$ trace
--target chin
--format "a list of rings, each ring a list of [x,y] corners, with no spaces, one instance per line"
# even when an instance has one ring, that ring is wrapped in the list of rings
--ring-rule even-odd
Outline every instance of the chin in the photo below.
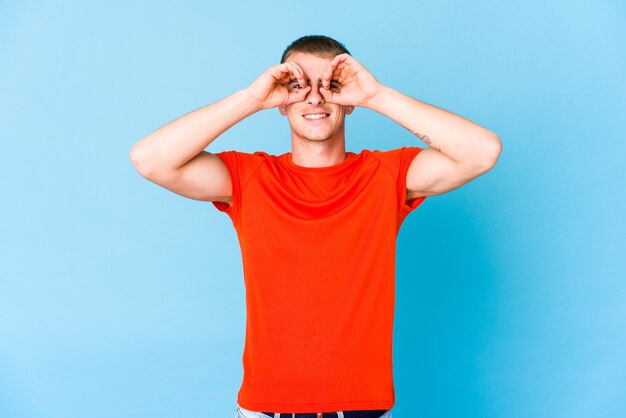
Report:
[[[299,134],[300,137],[306,140],[320,142],[318,141],[323,141],[327,140],[332,136],[327,133],[308,134],[304,133],[305,134]]]
[[[319,137],[309,137],[305,136],[304,138],[310,141],[312,141],[319,142],[328,140],[330,138],[329,136]]]
[[[325,140],[329,138],[330,137],[326,135],[320,136],[321,135],[317,135],[313,136],[305,136],[305,138],[312,140],[319,140],[317,141]]]

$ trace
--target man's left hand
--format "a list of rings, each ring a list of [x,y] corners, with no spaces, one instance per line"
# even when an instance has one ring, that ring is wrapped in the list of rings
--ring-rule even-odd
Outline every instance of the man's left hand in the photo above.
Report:
[[[381,90],[383,86],[376,79],[364,66],[347,53],[336,56],[329,64],[322,77],[322,88],[319,90],[327,102],[343,105],[349,105],[367,107]]]

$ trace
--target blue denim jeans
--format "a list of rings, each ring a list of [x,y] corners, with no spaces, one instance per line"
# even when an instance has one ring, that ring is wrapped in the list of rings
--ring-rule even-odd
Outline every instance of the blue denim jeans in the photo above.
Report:
[[[248,410],[238,405],[237,406],[236,414],[235,418],[268,418],[268,416],[260,412]],[[276,413],[273,418],[291,418],[292,414],[288,413]],[[386,411],[380,418],[392,418],[391,410]],[[343,411],[337,411],[338,418],[343,418]]]

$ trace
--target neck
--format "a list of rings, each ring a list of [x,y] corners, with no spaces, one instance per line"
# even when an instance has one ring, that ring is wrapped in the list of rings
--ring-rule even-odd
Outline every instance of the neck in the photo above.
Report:
[[[341,143],[333,147],[311,146],[296,146],[292,147],[292,162],[298,166],[307,167],[323,167],[332,166],[340,163],[347,158],[347,153],[345,149],[345,144]]]

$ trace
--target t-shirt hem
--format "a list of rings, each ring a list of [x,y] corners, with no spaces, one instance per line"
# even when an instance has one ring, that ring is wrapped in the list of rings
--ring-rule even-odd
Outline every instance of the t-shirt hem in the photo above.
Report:
[[[377,401],[356,401],[334,402],[308,403],[270,403],[250,402],[242,399],[238,399],[238,405],[246,409],[259,412],[300,413],[332,412],[341,411],[368,410],[390,410],[394,406],[395,400]]]

